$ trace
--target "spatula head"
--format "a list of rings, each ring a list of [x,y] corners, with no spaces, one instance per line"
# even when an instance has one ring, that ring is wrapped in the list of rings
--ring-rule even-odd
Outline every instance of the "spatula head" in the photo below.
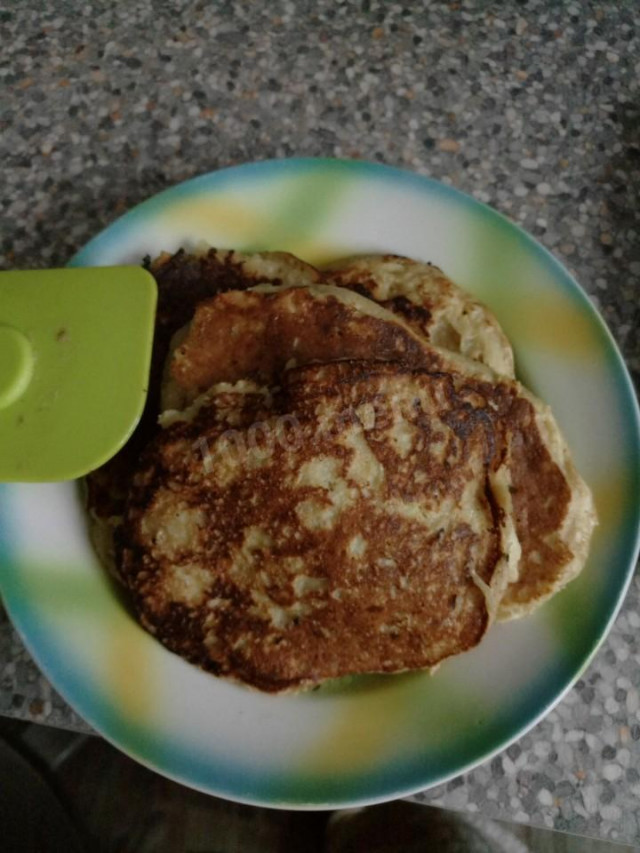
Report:
[[[131,434],[141,416],[146,397],[152,347],[157,289],[153,277],[140,267],[110,267],[0,273],[0,481],[50,481],[77,478],[104,463],[119,450]]]

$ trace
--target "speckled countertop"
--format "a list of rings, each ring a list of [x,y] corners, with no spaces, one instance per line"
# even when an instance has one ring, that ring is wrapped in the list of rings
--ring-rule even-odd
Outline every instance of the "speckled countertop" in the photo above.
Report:
[[[0,13],[2,96],[0,159],[2,166],[1,267],[14,268],[62,264],[90,237],[126,209],[172,183],[228,164],[295,154],[364,158],[407,167],[454,185],[491,204],[520,223],[567,264],[600,307],[636,376],[640,368],[640,70],[636,4],[538,1],[425,3],[331,2],[212,3],[159,0],[115,4],[108,2],[44,4],[30,0]],[[629,842],[640,842],[640,584],[636,579],[609,638],[578,684],[544,722],[490,763],[418,799],[485,815]],[[4,616],[0,616],[0,713],[80,729],[85,727],[40,675]]]

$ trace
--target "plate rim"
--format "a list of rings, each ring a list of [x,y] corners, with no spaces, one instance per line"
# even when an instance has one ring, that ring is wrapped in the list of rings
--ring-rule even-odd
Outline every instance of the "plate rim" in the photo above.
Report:
[[[635,458],[640,459],[640,409],[629,369],[612,333],[587,293],[564,265],[545,247],[519,225],[500,212],[469,194],[429,177],[406,169],[360,160],[298,157],[286,159],[259,160],[207,172],[178,183],[155,194],[131,208],[91,238],[70,260],[69,266],[83,265],[83,256],[95,251],[106,236],[127,225],[132,219],[145,214],[151,203],[163,206],[183,194],[187,196],[200,187],[206,195],[212,184],[232,182],[235,176],[274,168],[299,174],[299,170],[333,168],[384,177],[394,183],[400,181],[413,185],[420,191],[449,195],[459,202],[487,214],[514,233],[551,269],[554,278],[570,296],[579,300],[580,307],[599,328],[607,344],[608,356],[612,358],[611,374],[621,381],[621,396],[624,400],[624,427],[629,430],[629,443]],[[590,664],[609,632],[623,604],[634,574],[634,570],[640,548],[640,505],[636,505],[630,523],[632,540],[624,580],[617,592],[615,602],[598,635],[589,644],[590,648],[566,683],[546,704],[523,723],[518,723],[516,732],[512,736],[486,751],[479,749],[482,754],[451,772],[427,783],[398,787],[376,796],[346,799],[317,803],[269,800],[249,797],[197,784],[184,776],[162,769],[106,734],[89,713],[76,711],[76,697],[71,701],[64,695],[65,701],[105,739],[143,765],[181,784],[240,803],[297,810],[322,810],[379,803],[429,790],[484,764],[526,734],[561,702]],[[49,663],[43,665],[37,643],[33,645],[19,615],[17,619],[6,604],[12,622],[25,646],[44,674],[56,686],[57,676],[49,677]],[[0,522],[0,564],[11,557],[6,554]],[[0,484],[0,508],[5,499],[6,486]],[[631,489],[638,494],[638,476]],[[4,583],[0,575],[0,592]]]

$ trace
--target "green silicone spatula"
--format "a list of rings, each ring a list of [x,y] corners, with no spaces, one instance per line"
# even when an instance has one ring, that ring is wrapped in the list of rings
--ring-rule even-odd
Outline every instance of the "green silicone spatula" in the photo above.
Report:
[[[77,268],[0,273],[0,481],[55,481],[76,478],[103,464],[121,448],[133,431],[144,409],[149,375],[157,293],[155,280],[145,269],[132,267]]]

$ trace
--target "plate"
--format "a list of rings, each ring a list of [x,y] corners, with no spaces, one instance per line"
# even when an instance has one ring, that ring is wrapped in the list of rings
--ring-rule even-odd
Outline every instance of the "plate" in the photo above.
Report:
[[[488,759],[534,725],[565,693],[584,670],[614,618],[633,571],[640,509],[640,449],[638,408],[626,368],[607,329],[583,291],[560,264],[534,240],[492,209],[444,185],[403,171],[359,162],[298,159],[251,164],[205,175],[165,191],[132,210],[92,240],[72,261],[77,265],[137,264],[143,256],[201,242],[245,250],[286,249],[317,265],[362,252],[392,252],[432,262],[491,307],[514,344],[519,377],[552,406],[572,448],[580,471],[593,489],[600,520],[589,561],[581,577],[527,620],[494,626],[478,649],[444,663],[434,677],[424,673],[349,679],[299,696],[266,696],[206,675],[163,648],[137,625],[104,573],[89,545],[78,484],[3,485],[0,492],[0,584],[8,612],[32,654],[58,691],[95,729],[133,758],[184,784],[236,801],[285,808],[334,808],[389,800],[438,784]]]

